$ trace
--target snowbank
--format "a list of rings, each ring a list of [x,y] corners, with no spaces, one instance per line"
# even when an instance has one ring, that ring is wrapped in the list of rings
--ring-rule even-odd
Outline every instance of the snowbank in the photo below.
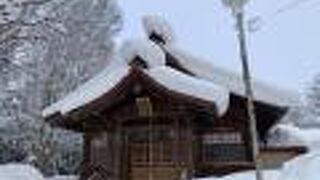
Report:
[[[318,180],[320,177],[320,153],[318,152],[316,153],[310,153],[297,158],[285,164],[282,170],[282,173],[278,180]]]
[[[200,178],[196,180],[256,180],[254,174],[254,172],[250,171],[247,172],[239,173],[232,174],[221,178],[216,177]],[[263,176],[265,180],[278,180],[281,175],[281,172],[277,170],[266,170],[268,171],[263,171]],[[283,179],[281,180],[285,180],[287,179]]]
[[[0,179],[3,180],[44,180],[44,178],[38,170],[37,170],[33,167],[28,165],[16,164],[8,164],[6,165],[0,165]]]
[[[320,176],[320,154],[318,153],[311,153],[296,158],[291,161],[290,161],[284,165],[282,169],[272,170],[267,170],[263,171],[263,176],[264,176],[266,180],[318,180]],[[200,178],[197,180],[255,180],[255,175],[254,171],[247,171],[249,172],[238,173],[232,174],[224,177],[218,178],[216,177]]]
[[[80,179],[76,176],[64,176],[60,175],[62,176],[56,176],[45,179],[47,180],[76,180]]]

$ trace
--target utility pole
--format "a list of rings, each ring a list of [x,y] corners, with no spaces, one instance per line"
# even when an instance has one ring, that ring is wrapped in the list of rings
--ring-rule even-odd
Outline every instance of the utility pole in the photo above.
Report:
[[[242,66],[242,73],[245,91],[245,93],[247,100],[247,112],[249,119],[250,132],[252,153],[252,158],[255,168],[255,172],[256,180],[263,180],[261,165],[259,154],[260,154],[259,143],[259,139],[257,131],[257,124],[255,110],[254,101],[254,97],[250,72],[249,65],[249,60],[247,50],[246,39],[246,35],[244,25],[244,7],[248,0],[222,0],[223,4],[230,8],[231,8],[233,14],[236,19],[238,35],[239,46],[240,50],[240,55]]]

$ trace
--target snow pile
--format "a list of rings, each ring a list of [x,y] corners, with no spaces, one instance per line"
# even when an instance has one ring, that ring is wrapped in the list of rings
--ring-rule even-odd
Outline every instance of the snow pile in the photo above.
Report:
[[[320,156],[319,152],[317,153],[310,153],[294,159],[285,164],[281,172],[282,172],[280,178],[279,176],[279,180],[318,180],[320,176]]]
[[[45,179],[48,180],[77,180],[80,178],[76,176],[66,176],[58,175],[60,176],[56,176]]]
[[[274,127],[270,133],[271,135],[269,141],[271,143],[277,145],[275,144],[284,145],[302,145],[308,147],[309,151],[320,151],[320,129],[318,128],[305,128],[303,129],[298,127],[291,124],[279,124],[275,128]]]
[[[146,72],[153,78],[153,79],[167,88],[174,91],[185,94],[212,102],[216,104],[220,115],[224,114],[227,110],[229,105],[229,92],[226,90],[208,81],[200,79],[190,76],[166,66],[161,67],[153,68]]]
[[[263,176],[264,176],[266,180],[318,180],[320,176],[320,154],[318,153],[311,153],[299,157],[294,159],[293,160],[286,163],[285,164],[282,169],[270,170],[264,170],[263,172]],[[237,173],[226,176],[220,178],[216,177],[200,178],[197,180],[255,180],[255,175],[254,171],[249,171],[247,172]]]
[[[186,52],[176,45],[174,44],[164,45],[165,50],[177,59],[182,66],[187,69],[200,78],[202,78],[212,82],[216,84],[226,88],[230,91],[238,95],[245,96],[245,89],[243,81],[241,75],[218,67],[213,65],[213,63],[205,59],[196,57]],[[253,84],[255,99],[267,103],[276,104],[280,106],[285,106],[297,104],[300,100],[298,95],[293,93],[289,91],[285,91],[269,85],[253,80]]]
[[[94,100],[110,90],[127,75],[129,71],[129,67],[121,62],[117,61],[118,62],[113,62],[108,66],[103,71],[93,78],[59,101],[48,107],[43,110],[42,115],[45,117],[52,115],[57,112],[64,114],[69,112]]]
[[[164,17],[153,15],[143,16],[143,25],[146,32],[149,37],[154,33],[155,34],[161,37],[166,43],[170,43],[174,41],[175,38],[173,30],[169,23],[163,18]]]
[[[28,165],[14,164],[9,164],[5,165],[1,165],[0,168],[0,179],[3,180],[44,180],[44,179],[40,172],[38,171],[33,167]]]
[[[143,40],[137,39],[139,40],[128,40],[123,43],[121,50],[121,54],[124,60],[129,64],[137,57],[139,57],[144,60],[147,64],[147,66],[151,68],[152,67],[165,65],[165,55],[161,48],[158,45],[151,41],[147,40]]]
[[[218,178],[220,177],[216,177],[200,178],[196,180],[256,180],[254,174],[255,173],[251,171],[247,171],[249,172],[235,173],[224,177]],[[280,180],[279,178],[281,175],[281,171],[277,170],[265,170],[267,171],[263,171],[263,176],[265,180]],[[288,180],[286,179],[281,179],[284,180]]]

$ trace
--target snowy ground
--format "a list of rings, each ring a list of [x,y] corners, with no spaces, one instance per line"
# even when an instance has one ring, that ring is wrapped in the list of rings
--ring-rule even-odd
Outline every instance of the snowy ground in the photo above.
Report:
[[[75,176],[55,176],[53,177],[45,179],[47,180],[77,180],[79,179]]]
[[[270,170],[266,170],[262,172],[266,180],[318,180],[320,176],[320,129],[301,129],[287,125],[281,125],[278,129],[286,135],[283,141],[288,141],[287,136],[293,137],[298,140],[299,144],[304,144],[309,147],[311,147],[309,153],[296,158],[288,162],[280,169]],[[77,180],[76,176],[57,176],[49,178],[44,178],[38,170],[33,167],[28,165],[14,164],[9,164],[5,165],[0,165],[0,180]],[[215,177],[203,178],[197,180],[255,180],[253,171],[249,171],[247,172],[237,173],[227,176],[219,178]]]
[[[3,180],[44,180],[44,178],[38,170],[37,170],[33,167],[28,165],[14,164],[9,164],[5,165],[1,165],[0,168],[0,179]]]
[[[318,180],[320,175],[320,153],[310,153],[297,158],[285,164],[283,168],[278,170],[271,170],[263,171],[263,174],[266,180]],[[36,169],[30,166],[26,165],[12,164],[0,166],[0,179],[3,180],[77,180],[76,176],[57,176],[45,179]],[[197,179],[200,180],[255,180],[253,171],[247,171],[249,172],[237,173],[227,176],[220,178],[213,177],[207,178]]]
[[[77,177],[75,176],[57,176],[49,178],[44,178],[44,176],[35,168],[29,165],[17,164],[7,164],[5,165],[0,165],[0,180],[77,180]]]
[[[320,153],[311,153],[297,158],[285,164],[283,168],[282,169],[274,170],[263,171],[263,175],[265,179],[266,180],[318,180],[320,176]],[[197,179],[200,180],[255,180],[254,172],[252,171],[247,171],[249,172],[237,173],[227,176],[220,178],[213,177],[207,178]]]

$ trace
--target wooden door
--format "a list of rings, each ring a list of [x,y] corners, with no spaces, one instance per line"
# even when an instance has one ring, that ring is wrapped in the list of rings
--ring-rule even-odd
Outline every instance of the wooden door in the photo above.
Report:
[[[133,128],[128,131],[128,174],[129,180],[179,180],[183,170],[183,165],[179,163],[177,153],[179,153],[177,145],[175,145],[175,137],[178,133],[168,126],[156,126],[151,129],[146,126],[144,127],[139,127]]]

